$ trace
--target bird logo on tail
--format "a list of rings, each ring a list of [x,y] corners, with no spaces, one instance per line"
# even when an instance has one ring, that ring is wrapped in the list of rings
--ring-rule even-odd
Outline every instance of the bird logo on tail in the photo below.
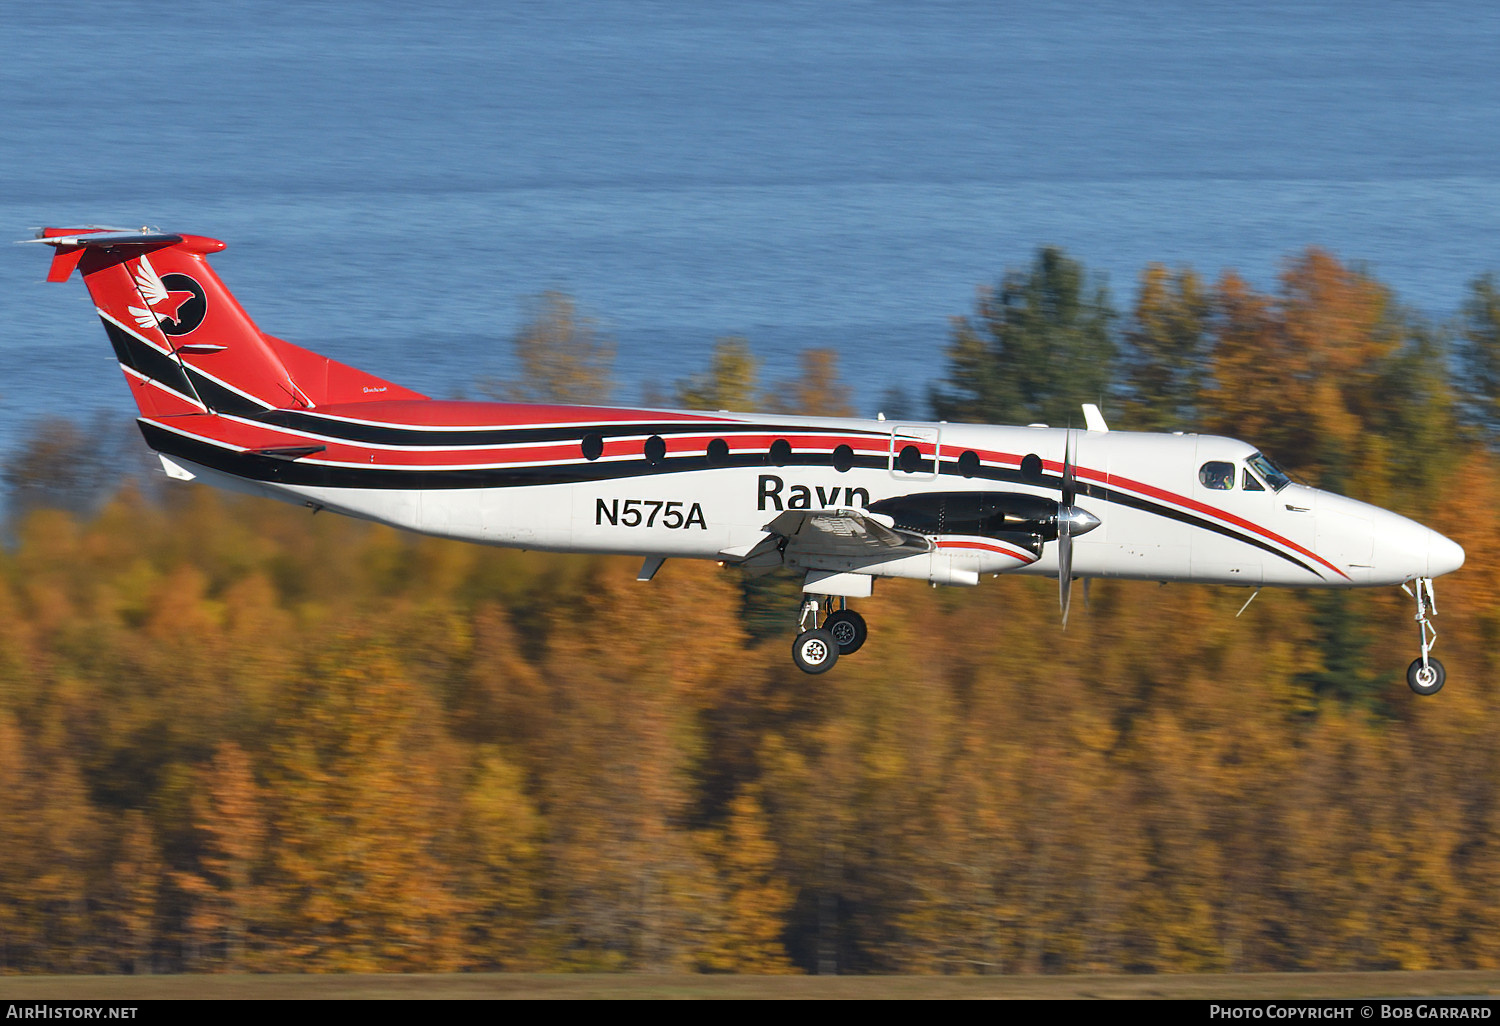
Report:
[[[185,335],[196,329],[202,322],[207,310],[206,294],[200,284],[190,276],[180,273],[158,274],[143,254],[139,259],[134,281],[137,291],[148,307],[129,306],[128,310],[141,330],[157,327],[169,336]]]

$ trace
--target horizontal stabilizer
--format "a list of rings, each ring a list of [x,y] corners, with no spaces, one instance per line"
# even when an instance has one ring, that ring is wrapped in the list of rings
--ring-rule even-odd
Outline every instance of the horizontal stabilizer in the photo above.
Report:
[[[176,244],[183,241],[184,236],[145,229],[135,230],[103,230],[88,228],[84,229],[46,229],[36,238],[18,241],[22,243],[41,243],[56,246],[83,246],[106,247],[131,246],[158,246]]]

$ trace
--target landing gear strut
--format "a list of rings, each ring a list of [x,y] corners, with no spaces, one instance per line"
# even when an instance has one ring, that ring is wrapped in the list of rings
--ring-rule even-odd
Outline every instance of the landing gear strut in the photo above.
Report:
[[[808,674],[819,674],[831,669],[840,656],[854,653],[863,645],[867,635],[867,628],[863,617],[855,611],[847,609],[845,599],[839,598],[839,609],[833,610],[833,597],[826,597],[820,602],[816,597],[808,597],[802,605],[799,617],[798,634],[793,643],[793,660],[798,667]],[[820,606],[823,615],[821,627],[819,623]]]
[[[1412,662],[1407,671],[1407,679],[1410,689],[1420,695],[1431,695],[1436,693],[1445,685],[1446,673],[1442,663],[1429,655],[1438,634],[1430,621],[1437,612],[1431,578],[1418,578],[1413,582],[1415,589],[1405,584],[1401,585],[1404,592],[1415,597],[1417,604],[1416,620],[1419,625],[1421,640],[1421,656]]]

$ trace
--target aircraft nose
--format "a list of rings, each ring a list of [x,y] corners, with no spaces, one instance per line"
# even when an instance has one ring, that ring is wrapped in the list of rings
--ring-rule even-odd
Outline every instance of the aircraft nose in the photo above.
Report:
[[[1389,511],[1375,511],[1370,507],[1365,507],[1375,528],[1377,572],[1371,578],[1372,582],[1387,581],[1398,583],[1420,577],[1434,578],[1457,570],[1465,562],[1465,553],[1459,545],[1438,532],[1414,521]]]
[[[1461,567],[1465,560],[1465,553],[1460,545],[1435,531],[1429,531],[1428,548],[1428,576],[1435,577],[1455,571]]]

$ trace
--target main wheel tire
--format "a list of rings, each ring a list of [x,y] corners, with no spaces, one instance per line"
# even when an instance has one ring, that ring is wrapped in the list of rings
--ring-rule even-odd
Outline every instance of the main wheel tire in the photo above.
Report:
[[[824,621],[823,628],[831,632],[838,644],[840,655],[849,655],[859,650],[865,642],[868,632],[864,618],[854,610],[845,609],[831,613]]]
[[[1442,663],[1436,659],[1429,657],[1425,668],[1422,659],[1418,658],[1408,667],[1407,680],[1412,691],[1419,695],[1432,695],[1441,690],[1446,680],[1446,673]]]
[[[809,674],[821,674],[832,668],[839,656],[839,646],[832,633],[826,629],[818,629],[800,633],[794,640],[793,649],[793,659],[798,668]]]

